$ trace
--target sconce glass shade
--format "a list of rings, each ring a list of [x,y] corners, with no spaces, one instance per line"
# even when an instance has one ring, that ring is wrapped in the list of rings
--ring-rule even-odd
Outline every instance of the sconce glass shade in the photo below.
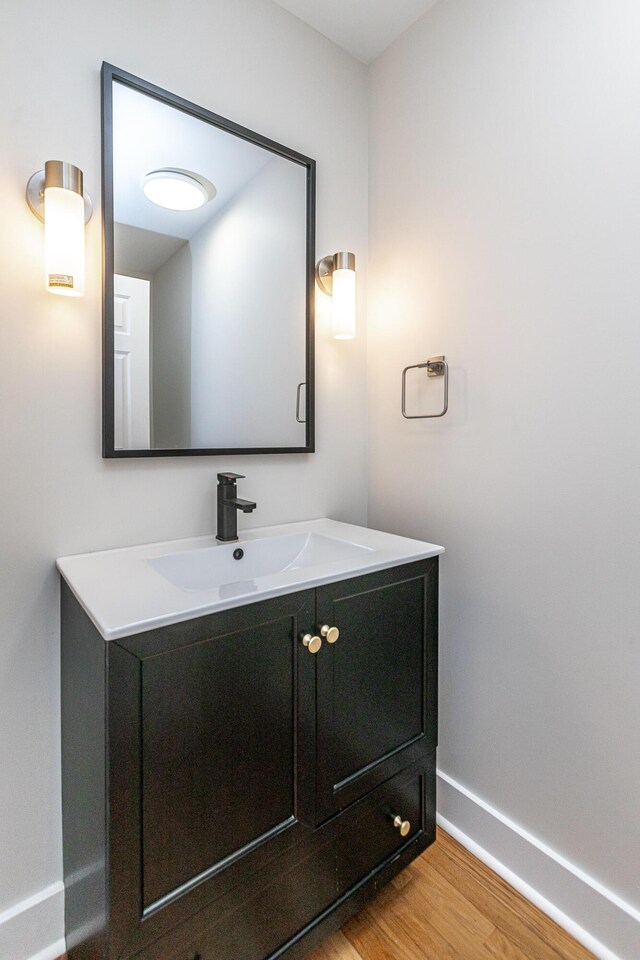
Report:
[[[321,259],[316,266],[316,277],[317,283],[321,290],[333,298],[332,313],[332,326],[334,338],[344,340],[353,339],[355,335],[356,317],[356,288],[355,257],[353,253],[344,251]]]
[[[60,187],[45,187],[44,196],[45,226],[45,280],[48,291],[59,295],[80,296],[84,294],[84,225],[85,209],[82,195]]]
[[[350,269],[336,269],[333,273],[333,288],[332,325],[334,338],[343,340],[355,338],[356,308],[355,283],[356,278],[355,271]]]
[[[92,212],[91,198],[83,192],[83,173],[77,166],[61,161],[47,161],[44,169],[33,174],[27,185],[26,200],[33,214],[45,224],[45,286],[48,291],[59,295],[80,296],[84,293],[84,225],[90,219]]]

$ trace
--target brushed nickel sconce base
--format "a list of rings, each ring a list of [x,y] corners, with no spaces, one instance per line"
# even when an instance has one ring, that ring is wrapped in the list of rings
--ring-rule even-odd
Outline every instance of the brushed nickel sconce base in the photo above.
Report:
[[[347,269],[355,271],[355,256],[352,252],[343,251],[332,255],[324,257],[317,262],[315,274],[317,283],[321,290],[327,295],[332,296],[333,292],[333,272],[337,269]]]
[[[45,172],[44,169],[33,174],[29,180],[27,185],[26,194],[27,203],[33,214],[42,222],[44,222],[44,200]],[[82,195],[84,200],[85,214],[85,225],[92,217],[93,207],[91,198],[87,192],[82,191]],[[65,186],[65,182],[61,182],[54,185]],[[60,164],[63,166],[71,166],[66,164]]]
[[[333,280],[332,276],[334,267],[334,258],[332,254],[317,261],[315,274],[317,283],[321,290],[327,295],[332,296],[333,290]]]

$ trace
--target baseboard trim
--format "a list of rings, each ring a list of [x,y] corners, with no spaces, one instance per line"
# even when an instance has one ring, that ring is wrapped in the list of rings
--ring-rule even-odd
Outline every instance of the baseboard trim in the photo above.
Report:
[[[64,928],[64,884],[60,881],[49,886],[0,913],[0,957],[15,960],[56,960],[65,954],[66,946],[62,935]]]
[[[66,945],[63,938],[47,948],[32,956],[29,960],[65,960],[66,956]]]
[[[444,829],[580,942],[600,960],[635,960],[640,954],[640,911],[553,849],[443,771],[438,770],[438,822]]]

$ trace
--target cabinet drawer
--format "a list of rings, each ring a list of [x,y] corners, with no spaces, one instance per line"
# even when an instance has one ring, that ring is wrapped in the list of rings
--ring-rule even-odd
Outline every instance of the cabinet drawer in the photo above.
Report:
[[[135,956],[135,960],[265,960],[332,904],[337,898],[334,843],[326,843],[323,847],[291,867],[291,852],[268,869],[269,879],[242,883],[223,900],[196,915]]]
[[[339,893],[344,893],[392,857],[430,829],[430,824],[425,822],[425,771],[413,769],[411,773],[398,776],[387,782],[354,807],[340,815],[340,819],[344,824],[337,839],[337,876]]]

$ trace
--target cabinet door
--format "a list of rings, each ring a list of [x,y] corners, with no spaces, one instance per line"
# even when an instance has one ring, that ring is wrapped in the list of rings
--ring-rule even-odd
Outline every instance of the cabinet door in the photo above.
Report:
[[[130,953],[218,897],[301,841],[310,830],[298,823],[296,783],[297,746],[299,741],[295,683],[300,681],[297,661],[301,645],[299,635],[313,623],[312,591],[253,605],[119,642],[112,649],[112,760],[113,768],[112,824],[114,851],[129,847],[129,861],[115,864],[122,874],[112,882],[115,891],[127,877],[138,902],[127,904],[128,930],[121,930]],[[118,669],[128,670],[128,696],[117,679]],[[127,753],[130,757],[129,774],[123,778],[121,769]],[[311,679],[308,698],[314,699]]]
[[[289,624],[280,620],[240,630],[145,660],[142,665],[142,828],[144,906],[146,910],[170,893],[241,854],[246,856],[251,845],[285,826],[294,816],[294,671]]]
[[[341,634],[334,644],[324,644],[317,656],[317,753],[316,761],[317,819],[319,823],[404,768],[427,755],[436,745],[437,649],[437,558],[318,588],[317,594],[317,627],[337,626]]]

